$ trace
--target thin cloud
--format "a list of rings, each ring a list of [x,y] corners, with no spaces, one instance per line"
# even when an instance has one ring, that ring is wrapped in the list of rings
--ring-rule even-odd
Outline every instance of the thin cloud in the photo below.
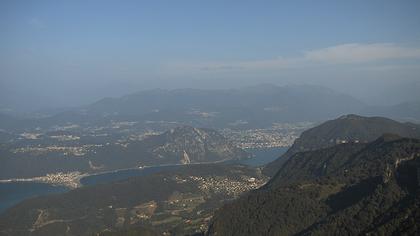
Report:
[[[384,65],[370,66],[358,68],[361,70],[370,71],[383,72],[400,70],[401,71],[420,71],[420,64],[414,64],[410,65]]]
[[[377,43],[375,44],[344,44],[326,48],[305,52],[304,58],[309,61],[321,62],[328,63],[359,63],[377,61],[397,59],[401,59],[420,58],[420,48],[410,48],[398,46],[394,44],[388,43]]]
[[[183,63],[177,63],[170,66],[172,69],[184,71],[222,71],[265,70],[279,70],[284,69],[326,65],[337,64],[352,64],[376,62],[382,62],[403,59],[420,59],[420,48],[412,48],[399,46],[395,44],[389,43],[357,44],[343,44],[330,47],[312,50],[303,52],[301,56],[295,57],[280,57],[272,59],[248,61],[215,62]]]
[[[226,71],[233,71],[254,70],[279,69],[284,69],[292,67],[297,64],[299,59],[285,58],[279,57],[279,58],[263,60],[247,61],[242,61],[220,62],[201,62],[195,63],[183,62],[179,62],[168,65],[168,69],[169,68],[175,71],[205,71],[209,72]]]

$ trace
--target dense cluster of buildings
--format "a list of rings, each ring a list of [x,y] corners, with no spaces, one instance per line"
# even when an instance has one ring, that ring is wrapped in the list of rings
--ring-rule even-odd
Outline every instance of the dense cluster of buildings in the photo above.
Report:
[[[83,156],[90,150],[94,150],[92,149],[104,146],[100,144],[83,144],[85,145],[75,146],[62,146],[54,145],[42,147],[40,146],[34,146],[36,147],[30,146],[17,148],[12,150],[13,153],[28,153],[35,156],[37,155],[41,155],[46,154],[50,152],[56,152],[61,153],[66,156],[68,155],[75,156]]]
[[[284,123],[274,124],[272,127],[263,129],[233,130],[235,129],[224,129],[221,131],[224,136],[231,140],[234,144],[240,148],[246,149],[253,148],[264,148],[283,147],[287,147],[291,146],[296,138],[298,138],[302,131],[310,127],[311,127],[312,123],[308,122],[302,122],[298,123]]]
[[[84,176],[81,172],[76,171],[74,172],[70,172],[64,173],[60,172],[52,174],[48,174],[45,176],[33,178],[33,181],[51,184],[54,185],[62,185],[72,189],[80,187],[80,178]]]
[[[211,177],[193,176],[188,177],[194,181],[198,183],[198,187],[205,193],[220,193],[225,194],[229,196],[236,197],[242,193],[248,191],[258,188],[265,184],[267,180],[264,178],[245,177],[241,180],[237,180],[226,177]]]

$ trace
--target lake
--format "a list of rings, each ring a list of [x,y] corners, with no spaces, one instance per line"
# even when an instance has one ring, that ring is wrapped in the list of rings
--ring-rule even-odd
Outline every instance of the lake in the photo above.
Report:
[[[160,166],[146,167],[142,169],[133,169],[121,170],[110,172],[99,174],[92,175],[85,177],[80,180],[80,183],[85,186],[89,186],[97,184],[107,183],[121,180],[126,179],[132,177],[143,176],[167,170],[174,169],[180,167],[180,165],[170,165],[166,166]]]
[[[259,148],[247,149],[246,151],[251,153],[255,156],[254,157],[246,160],[241,160],[240,163],[251,166],[255,167],[264,165],[269,163],[273,161],[279,157],[287,151],[289,147],[274,147],[272,148]]]
[[[179,165],[170,165],[166,166],[147,167],[143,169],[133,169],[121,170],[113,172],[109,172],[101,174],[93,175],[85,177],[80,180],[81,184],[87,186],[96,184],[107,183],[122,180],[127,178],[147,175],[167,170],[172,170],[179,167]],[[254,155],[254,157],[245,160],[233,161],[228,161],[234,163],[239,163],[255,167],[264,165],[276,159],[281,155],[287,151],[288,147],[277,147],[273,148],[249,149],[246,150]]]
[[[14,182],[12,183],[0,183],[0,213],[26,199],[38,196],[69,191],[68,188],[60,186],[54,186],[42,183],[26,182]],[[122,170],[93,175],[85,177],[80,180],[81,184],[88,186],[112,182],[138,176],[143,176],[180,167],[179,165],[170,165],[164,166],[149,167],[141,169],[132,169]],[[243,164],[255,167],[264,165],[274,160],[287,151],[288,147],[278,147],[274,148],[252,149],[246,149],[255,156],[247,160],[234,161]]]
[[[29,182],[14,182],[10,183],[0,183],[0,213],[9,208],[26,199],[37,196],[55,193],[60,193],[68,191],[69,189],[63,186],[53,186],[49,184]]]

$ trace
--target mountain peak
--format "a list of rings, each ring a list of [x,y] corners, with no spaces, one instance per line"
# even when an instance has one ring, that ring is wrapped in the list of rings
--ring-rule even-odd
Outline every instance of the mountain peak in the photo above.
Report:
[[[301,135],[294,143],[290,149],[282,156],[273,162],[268,164],[264,169],[265,174],[270,175],[274,175],[280,168],[284,162],[297,152],[308,151],[331,147],[337,144],[348,143],[363,143],[372,142],[376,140],[379,141],[374,144],[393,141],[402,138],[400,137],[416,138],[420,137],[420,130],[417,125],[402,123],[387,118],[379,117],[366,117],[353,114],[348,114],[333,120],[328,121],[318,126],[305,131]]]
[[[410,220],[418,216],[408,212],[418,212],[419,204],[419,182],[418,173],[420,166],[420,139],[402,139],[398,143],[382,143],[379,148],[368,144],[360,144],[338,145],[328,148],[305,152],[295,153],[277,173],[265,186],[230,202],[217,211],[209,227],[208,235],[294,235],[298,234],[313,235],[353,235],[370,234],[400,235],[406,232],[418,235],[418,220]],[[380,139],[391,140],[400,136],[385,133]]]
[[[153,153],[157,156],[165,156],[172,160],[177,160],[180,158],[180,163],[194,163],[203,162],[220,161],[224,159],[232,159],[248,157],[249,154],[236,147],[222,135],[216,131],[211,129],[197,128],[185,125],[183,126],[176,127],[156,137],[150,137],[154,140],[159,140],[159,145],[153,147]]]

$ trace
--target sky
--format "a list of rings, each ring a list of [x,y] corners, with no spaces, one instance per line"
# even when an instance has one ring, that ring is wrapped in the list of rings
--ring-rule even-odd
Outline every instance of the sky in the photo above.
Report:
[[[411,100],[420,100],[420,1],[413,0],[377,1],[245,1],[234,0],[228,1],[182,1],[119,1],[1,0],[0,5],[0,108],[33,109],[88,104],[103,97],[118,96],[145,89],[162,88],[203,88],[207,89],[244,87],[262,83],[271,83],[279,85],[291,85],[310,84],[328,87],[343,93],[347,93],[368,103],[385,105]]]

